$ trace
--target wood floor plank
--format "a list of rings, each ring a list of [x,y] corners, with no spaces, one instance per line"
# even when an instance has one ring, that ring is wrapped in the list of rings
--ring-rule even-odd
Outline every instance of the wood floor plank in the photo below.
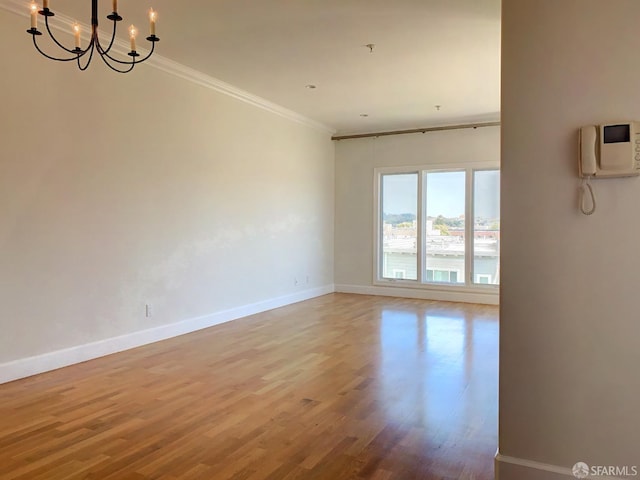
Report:
[[[203,480],[314,480],[492,479],[497,437],[497,393],[498,307],[359,295],[331,294],[154,344],[0,386],[0,480],[111,480]]]

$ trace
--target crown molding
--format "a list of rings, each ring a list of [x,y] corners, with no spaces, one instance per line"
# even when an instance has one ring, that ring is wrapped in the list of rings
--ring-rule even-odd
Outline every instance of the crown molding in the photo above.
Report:
[[[164,57],[154,54],[146,63],[153,67],[178,77],[226,95],[303,125],[316,129],[329,134],[334,134],[336,130],[326,125],[260,97],[238,88],[232,85]]]
[[[335,134],[336,130],[330,127],[291,110],[243,90],[197,70],[186,66],[170,59],[154,53],[144,64],[193,83],[233,98],[300,124],[331,134]],[[25,0],[0,0],[0,8],[11,13],[26,18],[30,17]],[[49,26],[54,30],[69,33],[72,25],[76,23],[74,19],[56,11],[56,23]],[[113,50],[119,54],[126,55],[129,50],[129,43],[117,38],[114,43]],[[90,24],[79,22],[83,30],[82,38],[85,43],[89,41]],[[139,48],[139,54],[144,55],[149,51]],[[105,36],[111,34],[100,30]]]

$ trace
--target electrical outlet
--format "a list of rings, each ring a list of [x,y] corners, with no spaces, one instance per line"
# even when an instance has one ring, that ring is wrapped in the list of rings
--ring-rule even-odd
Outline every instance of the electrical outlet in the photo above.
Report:
[[[150,317],[152,316],[152,309],[151,304],[146,304],[145,307],[145,317],[149,318]]]
[[[299,282],[297,277],[295,277],[294,280],[294,286],[298,286]]]

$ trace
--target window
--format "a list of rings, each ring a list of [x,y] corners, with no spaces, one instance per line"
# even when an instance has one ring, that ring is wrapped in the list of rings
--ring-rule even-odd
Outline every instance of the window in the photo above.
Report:
[[[382,278],[417,280],[417,219],[418,197],[418,173],[408,173],[406,174],[396,174],[382,175],[381,179],[382,201],[382,228],[380,234],[382,238]]]
[[[473,228],[474,234],[473,245],[474,249],[473,268],[475,275],[476,283],[499,285],[499,251],[500,229],[500,174],[498,170],[474,171],[473,200],[474,223]]]
[[[430,285],[488,288],[499,284],[500,199],[500,173],[496,166],[479,168],[475,165],[456,168],[376,169],[377,202],[376,219],[376,245],[375,268],[377,281],[405,285]]]
[[[431,172],[426,171],[424,184],[426,193],[425,251],[426,255],[427,281],[454,283],[464,283],[465,261],[465,194],[466,188],[465,171]],[[434,275],[431,281],[428,274],[429,269],[439,272],[448,272],[453,270],[462,274],[456,275]]]

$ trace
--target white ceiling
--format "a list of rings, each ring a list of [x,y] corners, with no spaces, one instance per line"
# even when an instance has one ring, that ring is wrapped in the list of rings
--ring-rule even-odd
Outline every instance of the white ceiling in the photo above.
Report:
[[[128,26],[130,20],[144,22],[141,16],[152,5],[159,13],[157,33],[161,40],[157,47],[158,54],[322,123],[341,133],[369,132],[498,119],[500,68],[500,0],[152,0],[138,1],[120,0],[120,13]],[[51,0],[52,9],[89,18],[89,1]],[[110,10],[111,1],[102,0],[99,10]],[[373,53],[364,45],[375,44]],[[309,84],[317,85],[316,89],[304,88]]]

